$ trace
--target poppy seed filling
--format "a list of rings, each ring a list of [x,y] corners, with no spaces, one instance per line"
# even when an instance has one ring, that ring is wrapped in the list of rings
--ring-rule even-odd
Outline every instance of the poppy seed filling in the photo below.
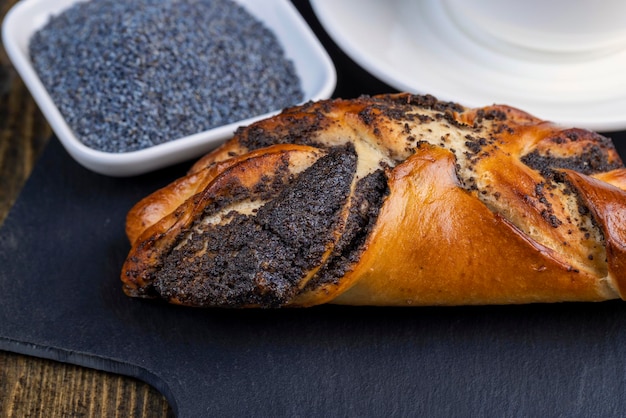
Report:
[[[160,269],[156,271],[153,286],[155,292],[168,299],[175,298],[183,303],[200,306],[207,303],[227,307],[250,305],[266,307],[280,306],[298,292],[302,280],[318,264],[331,243],[336,240],[334,231],[343,225],[342,211],[349,200],[357,159],[354,147],[350,144],[334,148],[295,178],[279,187],[275,184],[264,190],[265,196],[272,198],[249,215],[230,211],[222,216],[228,221],[217,225],[196,223],[188,230],[181,233],[179,239],[188,238],[185,244],[174,246]],[[240,194],[245,199],[250,197]]]

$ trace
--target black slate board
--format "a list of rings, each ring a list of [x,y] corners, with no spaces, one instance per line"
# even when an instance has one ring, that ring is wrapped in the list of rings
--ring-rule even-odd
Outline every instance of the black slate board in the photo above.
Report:
[[[118,274],[129,247],[123,232],[125,212],[140,198],[184,173],[190,164],[183,164],[148,175],[127,179],[108,178],[89,172],[74,162],[54,138],[48,146],[0,232],[0,349],[43,357],[136,377],[153,385],[166,396],[179,417],[222,416],[584,416],[619,416],[626,410],[626,302],[495,307],[439,308],[359,308],[326,306],[307,309],[270,311],[196,310],[128,298],[122,294]],[[333,56],[339,72],[337,96],[348,97],[392,90],[364,73],[342,54],[322,32],[305,2],[296,3]],[[626,132],[611,135],[625,156]]]

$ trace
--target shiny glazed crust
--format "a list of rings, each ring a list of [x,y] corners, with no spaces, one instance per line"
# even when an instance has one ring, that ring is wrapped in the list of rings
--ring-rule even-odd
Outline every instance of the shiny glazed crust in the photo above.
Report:
[[[502,104],[472,110],[428,96],[396,94],[345,100],[327,100],[287,109],[277,116],[240,129],[231,140],[198,161],[186,176],[141,200],[127,215],[127,234],[132,246],[121,275],[127,295],[164,299],[172,303],[195,306],[248,307],[311,306],[323,303],[408,306],[432,305],[503,304],[570,301],[599,301],[625,297],[626,283],[626,171],[610,140],[590,131],[558,126]]]

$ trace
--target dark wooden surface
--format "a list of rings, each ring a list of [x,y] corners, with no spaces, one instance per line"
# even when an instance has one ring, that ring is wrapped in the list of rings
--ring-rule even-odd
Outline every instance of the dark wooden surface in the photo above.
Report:
[[[163,396],[150,386],[137,380],[113,374],[37,358],[0,351],[0,417],[166,417],[172,415],[170,408]],[[0,45],[0,221],[1,225],[29,175],[41,151],[52,134],[50,129],[21,80],[9,63],[4,50]],[[4,19],[6,13],[18,0],[0,0],[0,20]]]

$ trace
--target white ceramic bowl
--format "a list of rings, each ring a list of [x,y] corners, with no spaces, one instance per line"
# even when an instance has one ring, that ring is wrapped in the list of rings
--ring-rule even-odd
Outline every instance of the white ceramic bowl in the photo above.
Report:
[[[33,67],[28,54],[28,46],[31,36],[48,22],[49,17],[60,13],[80,0],[24,0],[17,3],[7,14],[2,27],[3,42],[9,57],[58,138],[70,155],[81,164],[92,171],[111,176],[130,176],[144,173],[200,156],[232,136],[237,127],[265,118],[278,112],[273,112],[219,127],[137,151],[122,153],[109,153],[87,147],[77,139],[46,90]],[[288,0],[235,0],[275,33],[283,48],[287,57],[293,61],[297,73],[300,79],[305,101],[325,99],[331,96],[336,84],[336,73],[332,61],[302,17]]]

